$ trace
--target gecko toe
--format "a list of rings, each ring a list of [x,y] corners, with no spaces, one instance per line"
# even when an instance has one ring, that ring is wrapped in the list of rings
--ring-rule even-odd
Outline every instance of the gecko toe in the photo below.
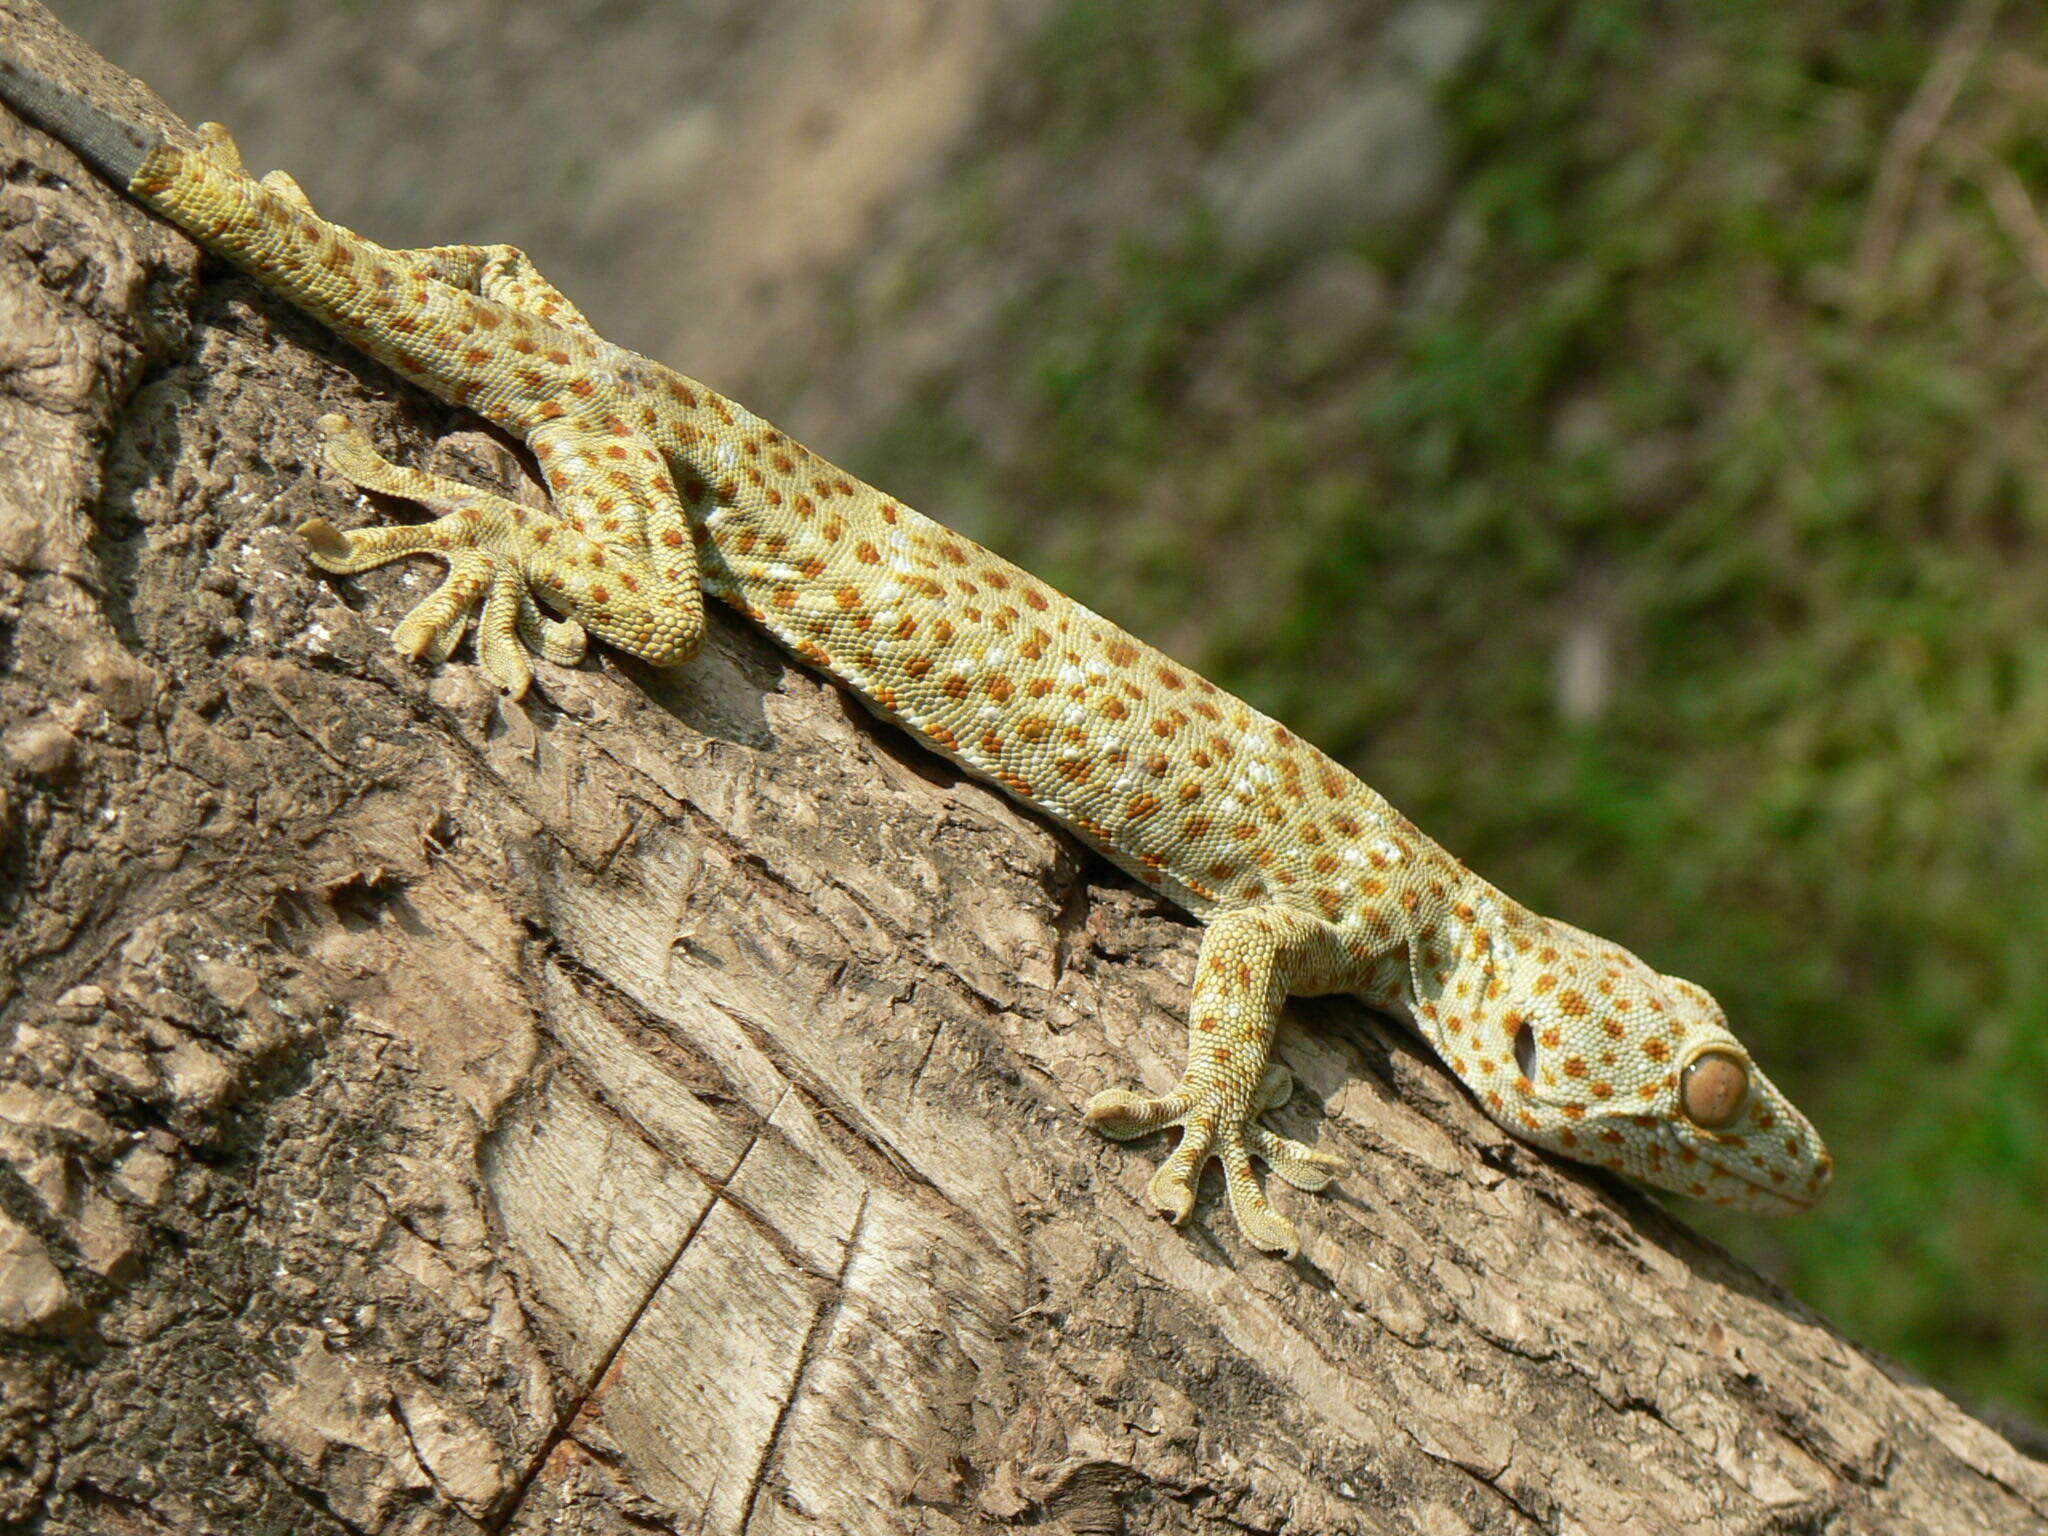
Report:
[[[462,551],[449,555],[448,576],[429,596],[413,608],[393,630],[393,645],[403,653],[434,664],[446,660],[460,641],[473,611],[490,590],[493,573],[490,561],[474,552]]]
[[[517,574],[505,566],[493,565],[489,577],[489,587],[478,622],[478,659],[487,678],[511,699],[521,698],[533,681],[531,669],[521,637],[521,598],[525,589]]]
[[[223,170],[234,176],[246,176],[247,170],[238,146],[229,130],[218,122],[206,121],[196,126],[194,133],[200,143],[200,153]]]
[[[1104,1135],[1116,1140],[1134,1139],[1176,1122],[1191,1107],[1192,1099],[1183,1091],[1161,1097],[1142,1095],[1128,1090],[1116,1089],[1099,1093],[1092,1098],[1084,1112],[1087,1123]]]
[[[1293,1258],[1299,1251],[1298,1235],[1292,1223],[1273,1209],[1252,1172],[1244,1138],[1231,1135],[1219,1150],[1225,1174],[1226,1190],[1234,1218],[1248,1241],[1261,1250],[1281,1258]]]
[[[1255,1116],[1284,1106],[1292,1096],[1295,1084],[1292,1074],[1285,1066],[1278,1063],[1269,1063],[1254,1094],[1250,1114]]]
[[[295,178],[285,171],[274,169],[261,177],[261,185],[267,190],[282,198],[308,215],[315,215],[315,210],[308,196]]]
[[[347,559],[350,550],[346,536],[325,518],[316,516],[302,523],[297,530],[300,537],[308,546],[313,558],[325,568],[328,561],[341,562]]]
[[[1254,1124],[1246,1127],[1246,1139],[1249,1151],[1267,1165],[1271,1172],[1295,1187],[1310,1191],[1322,1190],[1346,1166],[1342,1160]]]
[[[1196,1185],[1202,1165],[1207,1161],[1210,1139],[1209,1133],[1198,1125],[1184,1126],[1180,1144],[1157,1169],[1148,1183],[1148,1198],[1177,1226],[1191,1214],[1196,1198]]]
[[[586,652],[588,636],[584,626],[572,619],[556,620],[545,614],[523,586],[518,593],[517,623],[520,640],[530,650],[557,665],[574,666],[580,663]]]

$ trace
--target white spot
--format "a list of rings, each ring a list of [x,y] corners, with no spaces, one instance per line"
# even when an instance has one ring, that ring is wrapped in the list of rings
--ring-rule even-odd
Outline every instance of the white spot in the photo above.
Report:
[[[733,444],[728,442],[720,444],[714,457],[720,468],[731,470],[738,462],[738,451]]]
[[[1374,846],[1374,850],[1382,855],[1391,862],[1401,862],[1403,856],[1398,846],[1388,839],[1382,838]]]
[[[799,573],[796,569],[785,564],[777,564],[769,568],[769,574],[772,579],[784,582],[792,582],[799,579]]]
[[[1058,675],[1058,679],[1063,685],[1071,686],[1084,680],[1084,675],[1079,668],[1070,664],[1062,666]]]

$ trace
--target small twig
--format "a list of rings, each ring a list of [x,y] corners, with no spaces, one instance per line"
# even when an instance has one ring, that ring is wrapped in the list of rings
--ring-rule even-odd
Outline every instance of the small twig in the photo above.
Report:
[[[2048,291],[2048,232],[2021,178],[2009,165],[1974,140],[1956,134],[1955,142],[1961,157],[1966,159],[1999,227],[2015,247],[2035,280]]]
[[[1894,123],[1880,160],[1859,240],[1855,264],[1859,285],[1867,287],[1883,273],[1898,242],[1920,161],[1944,121],[1979,55],[2002,0],[1964,0],[1909,103]]]

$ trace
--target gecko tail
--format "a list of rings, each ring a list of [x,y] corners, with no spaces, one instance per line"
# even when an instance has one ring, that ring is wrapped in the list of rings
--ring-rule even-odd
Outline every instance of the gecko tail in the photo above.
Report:
[[[164,142],[164,136],[115,116],[76,93],[15,60],[0,56],[0,100],[69,146],[94,172],[121,190],[128,191],[150,152]]]

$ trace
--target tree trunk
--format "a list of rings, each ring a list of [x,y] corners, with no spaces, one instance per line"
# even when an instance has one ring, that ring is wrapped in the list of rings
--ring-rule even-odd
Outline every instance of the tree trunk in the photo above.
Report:
[[[289,529],[306,517],[381,518],[318,466],[315,418],[342,410],[395,453],[538,499],[526,464],[471,420],[400,385],[102,186],[54,142],[0,111],[0,605],[8,656],[0,703],[0,1527],[45,1533],[1078,1532],[2048,1532],[2048,1469],[1700,1240],[1642,1194],[1508,1141],[1411,1038],[1344,1001],[1297,1006],[1278,1046],[1305,1090],[1279,1121],[1352,1162],[1332,1196],[1276,1192],[1306,1241],[1297,1263],[1267,1261],[1240,1242],[1211,1182],[1187,1227],[1163,1225],[1142,1198],[1161,1146],[1114,1147],[1084,1130],[1077,1108],[1100,1088],[1175,1078],[1197,929],[1043,823],[869,719],[857,705],[722,615],[695,665],[661,674],[602,653],[506,707],[465,659],[423,669],[389,648],[389,628],[434,576],[418,566],[335,583],[311,570]],[[27,1],[0,0],[5,45],[133,113],[161,110]]]

